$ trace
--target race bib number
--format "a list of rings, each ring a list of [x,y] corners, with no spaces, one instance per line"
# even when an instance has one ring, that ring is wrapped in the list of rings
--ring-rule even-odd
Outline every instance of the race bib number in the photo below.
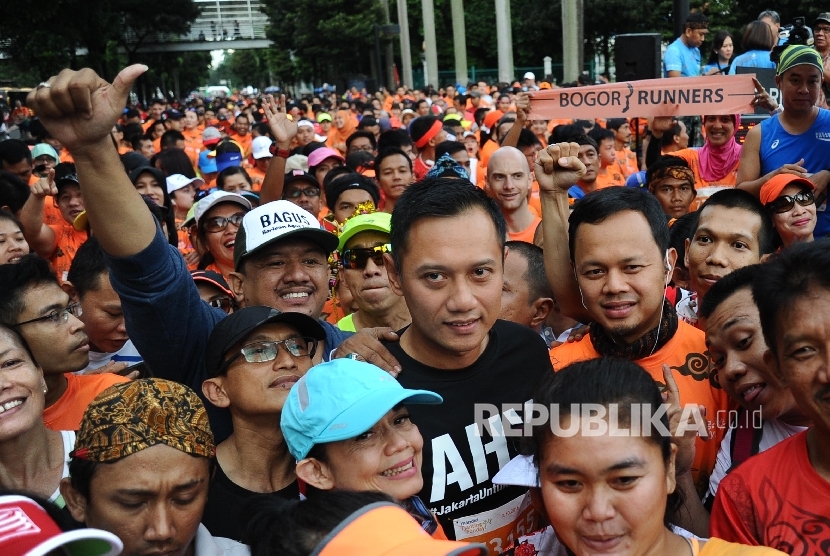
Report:
[[[491,555],[500,554],[519,538],[532,532],[538,527],[538,515],[532,506],[529,494],[526,493],[497,508],[474,515],[456,519],[453,523],[456,540],[460,541],[481,543],[487,546]]]

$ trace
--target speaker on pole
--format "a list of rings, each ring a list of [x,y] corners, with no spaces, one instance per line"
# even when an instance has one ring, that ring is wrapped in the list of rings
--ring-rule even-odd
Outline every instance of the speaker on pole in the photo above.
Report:
[[[661,35],[656,33],[644,33],[640,34],[625,34],[616,36],[614,48],[615,55],[616,81],[621,82],[648,79],[655,79],[661,77]]]

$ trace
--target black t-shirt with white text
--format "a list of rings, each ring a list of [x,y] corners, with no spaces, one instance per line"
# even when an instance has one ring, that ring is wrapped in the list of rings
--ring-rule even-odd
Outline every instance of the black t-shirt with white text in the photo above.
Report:
[[[452,370],[435,369],[422,364],[405,353],[398,342],[383,343],[401,365],[402,371],[396,379],[406,388],[430,390],[440,394],[444,401],[439,405],[407,405],[412,422],[417,425],[424,439],[422,471],[425,485],[419,496],[438,517],[448,537],[453,540],[463,519],[497,509],[524,494],[528,488],[494,486],[490,480],[510,459],[518,454],[520,438],[497,435],[495,439],[486,430],[479,436],[475,422],[475,404],[492,404],[498,411],[491,421],[497,431],[501,424],[500,414],[504,411],[503,404],[522,404],[531,399],[537,383],[545,373],[553,373],[548,351],[540,335],[527,327],[499,319],[491,330],[487,347],[474,364],[464,369]],[[490,517],[480,515],[479,520],[486,522]],[[485,419],[491,416],[490,412],[484,412]],[[519,420],[513,428],[521,428]]]

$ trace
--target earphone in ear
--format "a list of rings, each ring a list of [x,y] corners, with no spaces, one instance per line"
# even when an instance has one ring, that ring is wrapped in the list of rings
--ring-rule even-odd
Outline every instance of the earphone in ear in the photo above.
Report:
[[[665,282],[664,289],[667,288],[671,280],[672,274],[672,270],[671,265],[669,259],[669,253],[667,249],[665,253],[666,267],[666,278]]]

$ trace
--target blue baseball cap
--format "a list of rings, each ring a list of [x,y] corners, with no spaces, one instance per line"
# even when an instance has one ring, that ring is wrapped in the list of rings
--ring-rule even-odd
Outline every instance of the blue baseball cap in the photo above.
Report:
[[[239,152],[227,152],[215,155],[216,167],[219,173],[228,167],[241,166],[242,158],[242,154]]]
[[[444,399],[432,391],[404,389],[393,376],[374,365],[350,359],[343,358],[320,364],[311,368],[291,389],[281,414],[280,425],[290,453],[299,461],[305,458],[314,445],[345,440],[356,437],[370,429],[389,411],[399,403],[418,404],[440,404]]]
[[[207,150],[203,150],[199,155],[198,165],[199,169],[202,173],[218,173],[215,157],[208,156],[211,152]]]

